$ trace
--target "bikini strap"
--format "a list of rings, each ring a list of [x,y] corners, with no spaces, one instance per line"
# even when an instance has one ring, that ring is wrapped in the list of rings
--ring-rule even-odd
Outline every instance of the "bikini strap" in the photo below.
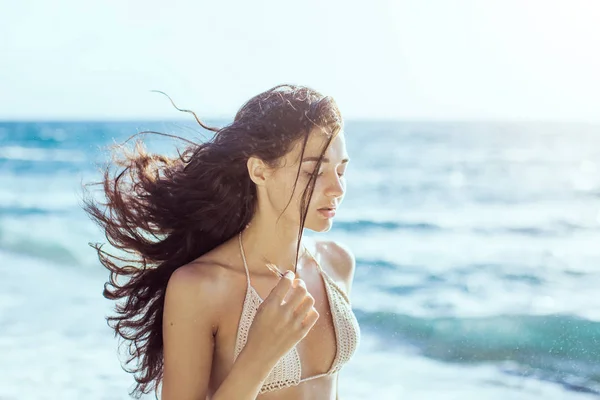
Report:
[[[242,232],[238,233],[238,238],[240,250],[241,255],[243,260],[247,281],[248,286],[251,286],[249,271],[242,242]],[[304,251],[309,254],[309,255],[316,263],[320,271],[321,270],[322,271],[320,264],[304,244],[303,245]]]
[[[238,236],[239,242],[240,251],[242,256],[244,266],[247,280],[248,288],[250,287],[250,277],[248,268],[242,243],[242,232],[240,232]]]
[[[322,268],[319,262],[313,254],[309,251],[307,246],[303,244],[304,250],[315,262],[318,268],[321,272],[323,272]],[[315,255],[316,253],[316,241],[312,241],[315,246]]]

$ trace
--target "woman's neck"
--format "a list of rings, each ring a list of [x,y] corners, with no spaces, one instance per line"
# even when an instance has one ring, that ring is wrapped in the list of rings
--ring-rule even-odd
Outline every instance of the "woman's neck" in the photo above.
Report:
[[[265,264],[268,262],[276,265],[279,270],[284,273],[288,270],[294,271],[294,267],[296,263],[296,258],[298,238],[298,227],[290,224],[286,224],[282,218],[276,223],[276,219],[268,218],[257,214],[246,228],[242,232],[242,243],[249,270],[263,273],[268,270]],[[302,245],[300,251],[300,256],[303,251]]]

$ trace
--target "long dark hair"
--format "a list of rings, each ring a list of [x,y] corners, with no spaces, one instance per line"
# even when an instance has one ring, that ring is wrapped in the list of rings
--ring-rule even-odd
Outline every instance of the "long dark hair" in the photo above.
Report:
[[[305,86],[279,85],[252,98],[241,107],[231,124],[219,129],[207,126],[190,110],[179,110],[193,114],[200,126],[215,133],[211,139],[201,142],[187,141],[186,147],[174,158],[148,153],[138,139],[134,152],[127,152],[123,145],[115,147],[122,153],[113,155],[116,171],[109,165],[104,169],[102,181],[92,184],[101,186],[104,199],[100,202],[86,195],[83,208],[104,231],[109,243],[126,256],[111,254],[102,248],[103,244],[89,244],[97,250],[100,261],[111,273],[102,293],[107,299],[120,300],[115,307],[116,315],[107,317],[108,323],[128,345],[129,356],[123,368],[134,375],[137,384],[131,393],[137,397],[156,389],[163,376],[163,348],[162,325],[165,294],[168,281],[175,270],[199,257],[239,233],[250,221],[255,210],[257,197],[255,184],[249,179],[246,160],[253,155],[273,166],[301,140],[303,155],[309,133],[316,128],[326,129],[330,134],[312,175],[302,195],[298,238],[297,259],[309,202],[313,192],[317,173],[326,147],[342,127],[341,115],[333,99]]]

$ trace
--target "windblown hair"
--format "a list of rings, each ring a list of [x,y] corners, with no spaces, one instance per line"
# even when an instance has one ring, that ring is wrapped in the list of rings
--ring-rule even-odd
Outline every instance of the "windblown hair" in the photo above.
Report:
[[[89,244],[97,250],[100,261],[111,273],[102,293],[106,298],[117,301],[115,307],[116,315],[107,316],[108,323],[128,346],[129,355],[123,368],[134,375],[137,384],[130,394],[138,398],[143,394],[157,389],[163,377],[163,342],[162,331],[164,300],[168,281],[176,269],[196,259],[240,232],[251,221],[257,202],[257,190],[248,173],[247,161],[251,155],[257,157],[274,167],[300,141],[303,155],[310,131],[320,128],[329,132],[329,138],[323,148],[317,165],[302,195],[298,238],[302,235],[308,207],[325,149],[342,127],[342,117],[333,99],[307,87],[292,85],[279,85],[252,98],[241,107],[231,124],[219,129],[207,126],[191,111],[178,109],[192,114],[201,127],[214,132],[212,138],[198,143],[187,140],[186,148],[178,150],[178,157],[172,158],[147,152],[139,139],[133,152],[127,152],[123,145],[115,147],[121,154],[113,154],[116,171],[109,165],[104,169],[102,181],[94,184],[102,187],[102,203],[87,196],[84,200],[84,209],[103,230],[109,243],[127,256],[118,256],[103,250],[103,244]],[[300,245],[298,239],[297,260]]]

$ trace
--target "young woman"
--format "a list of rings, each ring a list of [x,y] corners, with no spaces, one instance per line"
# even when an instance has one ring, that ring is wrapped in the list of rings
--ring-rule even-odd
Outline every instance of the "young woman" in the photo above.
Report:
[[[111,245],[130,254],[127,258],[109,254],[96,244],[101,263],[112,272],[103,295],[117,301],[117,315],[108,318],[116,332],[128,343],[137,385],[133,392],[138,395],[160,389],[162,400],[327,399],[337,399],[337,374],[354,353],[361,335],[349,301],[355,262],[348,249],[332,241],[310,241],[302,235],[305,228],[321,233],[330,229],[345,192],[345,171],[348,161],[341,115],[333,99],[304,86],[280,85],[254,97],[241,107],[231,124],[220,129],[199,125],[216,133],[210,141],[190,144],[176,159],[146,153],[141,146],[116,162],[122,169],[113,175],[107,168],[102,184],[106,200],[103,204],[87,199],[85,209],[103,228]]]

